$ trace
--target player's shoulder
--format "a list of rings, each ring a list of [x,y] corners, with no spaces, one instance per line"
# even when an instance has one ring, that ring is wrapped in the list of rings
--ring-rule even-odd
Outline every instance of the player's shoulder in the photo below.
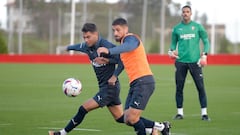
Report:
[[[99,46],[102,47],[111,48],[117,46],[106,39],[102,38],[100,38],[99,41]]]
[[[183,27],[183,26],[182,22],[181,22],[177,23],[177,24],[173,26],[172,31],[176,31],[175,30]]]
[[[199,27],[203,27],[203,25],[195,21],[192,21],[191,24],[196,26]]]
[[[125,35],[124,40],[124,41],[128,40],[132,40],[139,41],[140,40],[140,36],[136,34],[132,33],[129,33]]]
[[[183,24],[183,22],[181,20],[180,22],[173,26],[173,28],[181,27]]]
[[[124,36],[126,37],[135,38],[139,38],[140,36],[134,33],[128,33]]]
[[[175,25],[172,27],[172,33],[176,33],[177,31],[178,30],[183,28],[181,27],[183,27],[181,23],[179,23]]]
[[[84,49],[86,50],[88,47],[86,42],[82,42],[84,43],[79,43],[79,48]]]

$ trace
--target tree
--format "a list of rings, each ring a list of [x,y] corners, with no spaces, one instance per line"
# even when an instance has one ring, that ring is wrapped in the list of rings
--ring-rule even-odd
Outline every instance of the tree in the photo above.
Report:
[[[218,53],[230,53],[230,46],[232,46],[231,42],[224,36],[224,37],[220,39],[219,49]]]
[[[2,34],[2,31],[0,31],[0,54],[7,54],[8,53],[7,46]]]
[[[26,12],[31,16],[32,20],[32,22],[31,22],[36,30],[37,36],[43,39],[47,39],[49,36],[49,32],[50,22],[52,22],[54,24],[59,24],[57,23],[58,19],[58,12],[59,8],[63,8],[62,9],[66,8],[68,4],[67,4],[62,0],[54,1],[47,3],[46,4],[45,0],[24,0],[23,3],[24,7],[23,7]],[[57,31],[57,26],[59,25],[53,25],[53,29],[55,34]],[[16,5],[19,5],[19,1],[16,1]]]
[[[206,25],[208,20],[208,18],[205,12],[200,18],[200,23],[204,25]]]

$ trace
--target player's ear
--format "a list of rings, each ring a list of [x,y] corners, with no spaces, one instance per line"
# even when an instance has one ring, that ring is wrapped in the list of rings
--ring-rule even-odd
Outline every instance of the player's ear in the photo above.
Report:
[[[98,35],[99,34],[96,30],[94,33],[94,35]]]
[[[125,33],[128,33],[128,26],[123,25],[125,26],[123,26]]]

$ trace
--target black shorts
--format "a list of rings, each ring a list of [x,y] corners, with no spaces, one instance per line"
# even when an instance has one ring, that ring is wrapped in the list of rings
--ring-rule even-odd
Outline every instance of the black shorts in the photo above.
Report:
[[[119,82],[116,82],[115,86],[109,85],[102,86],[99,91],[93,98],[99,105],[100,107],[109,106],[120,105],[121,103],[120,96],[119,98],[120,90],[120,86]]]
[[[155,83],[154,79],[152,75],[148,75],[150,76],[145,76],[135,80],[130,84],[130,88],[126,101],[125,106],[125,110],[129,108],[130,107],[137,109],[144,110],[155,88]]]

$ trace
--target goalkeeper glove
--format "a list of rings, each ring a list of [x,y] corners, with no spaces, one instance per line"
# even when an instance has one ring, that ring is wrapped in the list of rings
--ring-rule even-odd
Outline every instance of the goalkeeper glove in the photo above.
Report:
[[[207,57],[206,53],[203,53],[203,54],[200,58],[197,63],[199,67],[203,67],[207,65]]]
[[[171,59],[178,59],[179,58],[178,53],[175,49],[175,51],[170,50],[169,49],[168,54]]]

